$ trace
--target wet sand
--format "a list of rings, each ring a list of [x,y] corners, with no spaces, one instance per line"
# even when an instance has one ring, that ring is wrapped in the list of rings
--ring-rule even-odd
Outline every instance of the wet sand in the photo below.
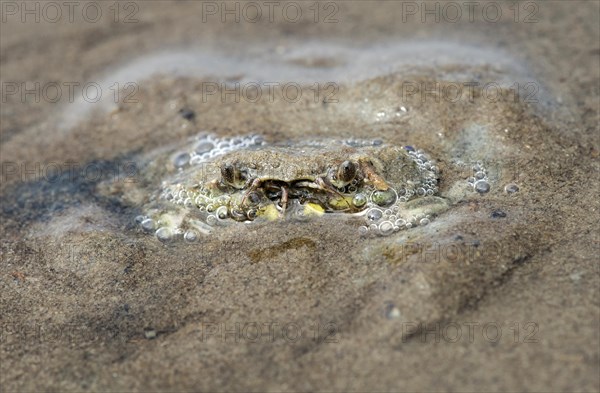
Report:
[[[395,2],[358,2],[321,4],[316,24],[310,3],[304,4],[303,17],[294,24],[286,16],[255,23],[222,21],[200,3],[155,2],[121,10],[117,23],[108,4],[98,22],[21,23],[19,13],[3,22],[0,42],[3,91],[1,138],[2,259],[0,266],[1,386],[5,391],[193,391],[599,391],[599,387],[598,126],[600,51],[598,2],[524,2],[517,16],[509,3],[497,3],[505,16],[496,23],[480,15],[451,24],[440,10],[440,21],[421,22],[419,15]],[[134,220],[149,204],[165,178],[164,160],[200,131],[226,137],[260,132],[269,142],[316,138],[371,138],[422,148],[439,162],[441,195],[452,200],[452,206],[427,225],[384,236],[361,237],[353,220],[328,216],[305,222],[282,221],[221,227],[198,242],[163,244],[137,227]],[[62,98],[53,103],[50,88],[39,98],[6,92],[25,81],[99,84],[105,99],[87,104],[77,89],[70,104],[65,85]],[[478,195],[466,183],[477,161],[484,163],[490,175],[491,191]],[[301,87],[301,99],[282,89],[287,82]],[[259,85],[263,94],[256,100],[249,87]],[[509,195],[504,186],[517,183],[519,191]],[[464,88],[474,82],[489,89]],[[123,23],[131,11],[136,23]],[[279,83],[271,92],[266,83]]]

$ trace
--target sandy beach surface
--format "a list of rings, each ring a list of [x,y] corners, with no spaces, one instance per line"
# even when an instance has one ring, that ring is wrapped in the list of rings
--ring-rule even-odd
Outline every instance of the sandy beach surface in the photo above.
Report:
[[[600,67],[600,3],[596,1],[454,2],[349,1],[245,2],[148,1],[47,3],[1,2],[0,47],[1,116],[0,251],[0,382],[1,392],[68,391],[463,391],[596,392],[600,390],[599,147]],[[361,219],[328,213],[308,220],[279,220],[218,226],[192,243],[180,239],[165,243],[141,229],[134,219],[151,213],[165,183],[174,177],[172,155],[190,149],[200,132],[222,138],[257,134],[270,144],[330,139],[362,139],[423,149],[439,166],[439,195],[445,208],[433,211],[430,222],[386,235],[360,234]],[[484,167],[489,191],[480,194],[467,181]]]

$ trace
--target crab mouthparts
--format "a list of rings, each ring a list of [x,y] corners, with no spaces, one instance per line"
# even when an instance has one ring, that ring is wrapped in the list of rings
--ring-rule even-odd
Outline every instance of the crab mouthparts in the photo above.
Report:
[[[302,204],[310,203],[318,206],[325,211],[344,211],[353,208],[341,192],[332,185],[322,178],[318,178],[313,181],[308,179],[304,180],[297,180],[292,183],[279,180],[274,180],[254,181],[250,187],[245,191],[241,204],[245,205],[248,200],[251,193],[261,191],[265,198],[270,203],[259,203],[259,205],[274,205],[279,209],[281,218],[284,216],[291,200],[297,200]]]

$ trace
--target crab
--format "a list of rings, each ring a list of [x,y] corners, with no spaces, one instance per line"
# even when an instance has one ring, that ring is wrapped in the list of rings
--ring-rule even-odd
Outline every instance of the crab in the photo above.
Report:
[[[423,173],[417,162],[407,149],[392,145],[366,145],[329,141],[323,141],[317,144],[274,145],[234,151],[219,157],[209,163],[210,169],[203,172],[204,176],[195,180],[195,185],[187,189],[193,195],[209,195],[214,198],[221,196],[229,197],[228,216],[238,221],[250,221],[274,206],[279,212],[278,217],[284,217],[291,201],[304,205],[308,204],[325,212],[359,212],[365,209],[367,198],[372,197],[377,205],[384,206],[394,203],[399,195],[416,195],[412,190],[423,182]]]
[[[209,234],[216,225],[225,225],[230,223],[293,218],[304,220],[312,215],[339,214],[364,215],[367,224],[359,230],[389,233],[390,228],[397,230],[403,227],[411,227],[420,216],[427,222],[430,209],[419,207],[413,218],[411,200],[423,197],[425,203],[436,203],[438,168],[424,153],[409,146],[399,146],[375,140],[337,140],[327,139],[284,143],[268,145],[258,136],[227,138],[206,135],[197,138],[195,149],[177,153],[172,160],[171,174],[163,179],[161,194],[137,220],[145,231],[156,231],[156,236],[163,242],[181,233],[186,240],[197,239],[198,232]]]
[[[371,160],[366,157],[358,156],[340,162],[344,157],[329,157],[325,160],[319,160],[313,173],[308,172],[302,173],[299,166],[301,159],[304,163],[309,157],[297,151],[283,150],[279,148],[272,148],[265,151],[257,151],[253,153],[235,157],[229,156],[220,165],[220,179],[213,181],[217,187],[226,192],[238,190],[245,190],[240,206],[255,205],[261,200],[267,199],[277,202],[283,216],[287,208],[288,201],[295,198],[303,202],[313,202],[329,207],[328,201],[339,199],[343,201],[348,186],[352,184],[356,185],[369,184],[379,191],[386,191],[390,188],[386,181],[378,174]],[[267,154],[271,159],[270,163],[273,167],[258,165]],[[347,208],[338,210],[353,210],[353,206],[346,202]]]

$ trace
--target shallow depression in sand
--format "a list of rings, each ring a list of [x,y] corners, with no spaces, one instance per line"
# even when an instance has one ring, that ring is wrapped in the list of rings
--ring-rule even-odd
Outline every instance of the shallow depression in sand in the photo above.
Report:
[[[302,315],[318,300],[323,302],[322,317],[337,314],[333,311],[353,304],[356,294],[375,286],[387,288],[362,300],[367,314],[391,301],[403,321],[432,321],[452,313],[483,294],[488,286],[531,254],[517,239],[525,239],[528,213],[518,202],[528,191],[528,166],[514,165],[531,154],[517,136],[540,127],[539,122],[509,90],[512,83],[528,79],[528,68],[502,53],[453,43],[428,42],[374,46],[361,49],[312,43],[275,53],[267,52],[249,59],[208,52],[173,52],[150,55],[111,72],[109,80],[138,80],[142,105],[107,106],[94,114],[84,102],[65,107],[62,119],[65,143],[71,143],[70,133],[114,140],[117,155],[125,155],[137,165],[134,182],[111,177],[85,183],[87,195],[74,194],[79,199],[48,216],[48,221],[30,223],[30,236],[41,242],[74,238],[92,248],[110,248],[116,253],[136,247],[142,250],[109,269],[147,275],[146,262],[168,270],[177,265],[180,271],[202,271],[202,307],[240,308],[235,288],[244,287],[246,297],[260,300],[248,306],[268,320],[269,308],[260,307],[277,289],[268,286],[246,286],[246,279],[282,280],[285,272],[290,290],[277,296],[298,300]],[[201,84],[207,80],[226,83],[233,76],[239,81],[295,83],[305,86],[334,81],[339,87],[338,102],[241,101],[232,103],[204,100]],[[213,167],[213,177],[197,178],[206,165],[234,155],[239,163],[252,152],[255,158],[271,146],[270,154],[305,158],[299,168],[306,169],[310,176],[290,177],[280,169],[255,174],[264,184],[236,186],[238,179],[235,170],[221,194],[205,191],[211,181],[222,181],[224,165]],[[364,166],[356,184],[338,182],[343,161],[358,162],[355,150],[369,145],[374,155],[381,146],[394,146],[401,161],[414,166],[414,176],[388,190],[380,181],[390,182],[386,173],[405,171],[384,159]],[[497,82],[500,94],[493,100],[480,93],[451,100],[426,93],[430,86],[444,87],[455,82]],[[269,201],[261,214],[246,208],[244,218],[236,220],[230,200],[238,198],[238,204]],[[313,148],[318,145],[313,156],[302,156],[296,151],[304,144]],[[297,192],[288,197],[287,215],[280,220],[284,192]],[[174,290],[166,280],[156,284],[166,296]],[[96,238],[90,237],[90,222],[102,223]],[[316,157],[337,158],[315,169]],[[340,296],[330,290],[340,285],[347,296],[337,305]],[[229,276],[226,288],[217,289],[223,273]],[[39,198],[46,199],[57,194],[41,188]],[[181,109],[194,110],[195,116],[181,117]],[[393,326],[388,329],[391,342],[398,339]],[[99,204],[103,209],[91,209],[88,202]],[[74,213],[87,205],[85,216]],[[349,210],[348,215],[325,210]],[[253,214],[274,219],[255,220]],[[408,82],[412,93],[404,94]],[[193,306],[182,313],[195,313]],[[326,55],[336,61],[321,61]],[[48,235],[47,226],[57,229]]]

